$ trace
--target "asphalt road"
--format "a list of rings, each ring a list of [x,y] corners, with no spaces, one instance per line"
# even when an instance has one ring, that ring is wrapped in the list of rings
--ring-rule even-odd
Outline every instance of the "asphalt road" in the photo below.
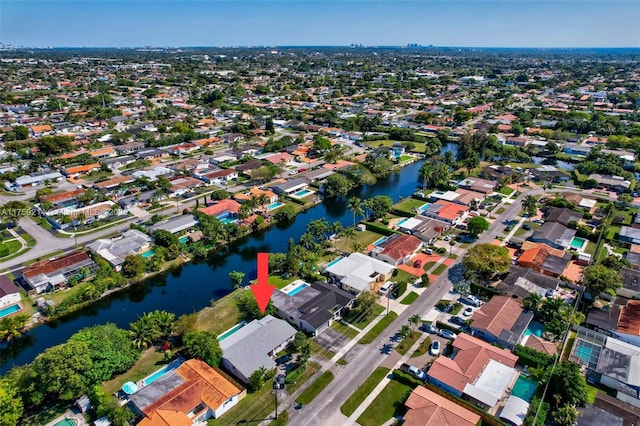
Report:
[[[300,410],[295,410],[293,406],[295,402],[288,400],[283,404],[282,409],[288,409],[291,425],[343,425],[346,419],[340,412],[340,407],[358,387],[389,355],[383,353],[382,349],[384,344],[391,343],[391,339],[403,325],[408,324],[409,317],[415,314],[424,317],[443,296],[451,290],[452,284],[447,274],[443,274],[415,301],[391,323],[375,341],[368,345],[355,345],[347,354],[349,361],[345,369],[332,369],[335,378],[311,403]],[[488,243],[494,240],[496,235],[501,235],[501,231],[504,226],[503,221],[515,218],[522,208],[521,201],[525,195],[535,195],[543,193],[542,189],[528,191],[523,194],[510,205],[505,205],[505,211],[493,222],[488,231],[478,238],[477,243]],[[451,268],[461,262],[462,255],[449,267]]]

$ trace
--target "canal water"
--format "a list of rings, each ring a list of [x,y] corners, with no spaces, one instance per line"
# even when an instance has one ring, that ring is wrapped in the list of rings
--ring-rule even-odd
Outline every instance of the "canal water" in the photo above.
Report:
[[[234,270],[245,271],[248,280],[256,277],[256,253],[261,252],[286,252],[289,239],[297,240],[304,231],[308,222],[315,219],[325,218],[330,222],[339,221],[344,225],[352,225],[353,219],[347,205],[348,197],[355,196],[364,199],[379,195],[388,195],[395,203],[401,198],[411,195],[417,188],[418,171],[422,162],[417,162],[405,167],[398,173],[377,181],[375,185],[361,187],[353,190],[345,197],[326,201],[300,214],[290,223],[277,225],[267,230],[237,241],[201,262],[185,264],[165,274],[151,278],[145,282],[114,294],[57,321],[36,327],[24,337],[0,350],[0,374],[4,374],[13,366],[31,362],[39,353],[52,346],[66,342],[71,335],[85,327],[111,322],[125,329],[142,314],[158,309],[173,312],[176,316],[197,311],[209,305],[212,299],[218,299],[233,291],[227,274]]]

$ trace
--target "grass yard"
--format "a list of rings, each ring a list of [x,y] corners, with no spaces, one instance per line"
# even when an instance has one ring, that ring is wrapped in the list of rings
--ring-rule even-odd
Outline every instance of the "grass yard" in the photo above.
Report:
[[[274,285],[277,287],[275,288],[281,289],[285,287],[289,284],[297,279],[297,277],[284,278],[280,276],[270,276],[269,279],[269,284]]]
[[[397,269],[397,274],[393,277],[397,283],[398,282],[404,281],[408,283],[411,283],[417,279],[418,277],[408,272],[403,270]]]
[[[378,304],[374,304],[372,308],[372,312],[367,318],[362,318],[352,315],[352,311],[344,318],[345,320],[358,328],[362,329],[366,327],[373,319],[380,315],[385,311],[384,307]]]
[[[505,212],[506,209],[503,207],[501,207],[497,209],[495,213],[497,215],[499,215]]]
[[[416,213],[412,210],[421,206],[426,202],[421,200],[420,200],[409,197],[394,205],[393,208],[397,210],[408,212],[414,214],[412,213]]]
[[[20,241],[14,239],[0,244],[0,258],[2,258],[11,255],[15,253],[20,249],[22,245],[21,245]]]
[[[397,314],[392,311],[384,317],[363,336],[358,343],[363,344],[368,344],[374,341],[377,336],[388,326],[397,318]]]
[[[432,273],[435,275],[439,275],[443,273],[443,272],[447,270],[447,265],[446,265],[443,263],[436,267],[435,269]]]
[[[163,365],[169,363],[164,358],[164,352],[156,351],[154,348],[150,348],[143,352],[141,356],[131,369],[124,373],[110,380],[103,383],[103,388],[106,394],[111,395],[120,389],[125,382],[130,381],[137,382],[157,370]]]
[[[610,240],[617,240],[617,236],[619,235],[620,231],[620,226],[611,225],[606,228],[605,233],[605,239]]]
[[[503,195],[508,196],[514,192],[514,189],[511,188],[507,186],[506,186],[502,188],[501,188],[498,192]]]
[[[396,415],[401,415],[403,410],[403,404],[413,388],[394,380],[392,380],[385,387],[380,394],[376,397],[365,411],[357,420],[360,425],[367,426],[378,426],[383,424]]]
[[[428,352],[430,347],[432,343],[432,341],[430,337],[426,337],[421,343],[419,347],[416,350],[411,356],[412,358],[417,357],[423,355]]]
[[[375,232],[368,230],[363,231],[357,231],[354,237],[350,238],[348,242],[349,247],[355,241],[359,242],[362,246],[366,248],[367,246],[384,237],[384,236]],[[344,241],[340,240],[337,244],[337,248],[344,248]]]
[[[20,420],[20,425],[27,426],[40,426],[48,423],[60,416],[69,409],[69,402],[60,402],[52,405],[45,405],[38,407],[31,413],[27,410],[25,410],[25,414]]]
[[[314,353],[319,356],[323,358],[330,359],[334,356],[335,356],[335,353],[327,349],[326,349],[313,340],[311,340],[310,343],[313,354]]]
[[[423,268],[425,271],[429,271],[437,262],[431,261],[430,262],[426,262]]]
[[[207,307],[198,312],[198,317],[196,323],[196,328],[200,330],[205,330],[220,334],[232,327],[240,321],[241,315],[237,307],[235,296],[239,295],[242,290],[238,290],[216,301],[212,307]]]
[[[390,369],[383,367],[377,367],[373,372],[356,390],[343,404],[340,408],[341,412],[346,416],[351,416],[378,384],[390,371]]]
[[[418,294],[412,291],[399,302],[404,305],[409,305],[415,301],[419,296]]]
[[[384,146],[391,147],[398,141],[388,140],[378,140],[376,141],[367,142],[368,145],[372,147],[376,147]],[[410,142],[415,146],[410,152],[425,153],[425,144],[420,142],[414,142]]]
[[[234,407],[218,419],[210,419],[206,424],[216,426],[222,426],[242,424],[257,424],[266,419],[274,409],[274,396],[272,390],[271,383],[267,383],[258,392],[249,393]]]
[[[401,354],[401,355],[405,355],[406,353],[417,340],[422,336],[422,332],[413,331],[412,333],[401,341],[396,348],[397,352]]]
[[[330,371],[326,371],[310,386],[306,389],[298,396],[297,401],[303,404],[308,404],[334,379],[334,375]]]
[[[285,387],[290,394],[294,392],[320,369],[322,367],[318,364],[313,362],[308,362],[305,367],[304,372],[300,376],[295,383],[289,384]]]
[[[399,163],[402,164],[406,163],[415,159],[415,157],[410,155],[401,155],[399,159]]]
[[[349,338],[354,338],[358,333],[358,331],[349,326],[345,325],[338,321],[335,321],[331,326],[331,328]]]

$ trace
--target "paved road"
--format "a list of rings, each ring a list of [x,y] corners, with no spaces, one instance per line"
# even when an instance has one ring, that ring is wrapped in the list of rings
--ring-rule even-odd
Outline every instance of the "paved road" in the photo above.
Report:
[[[287,400],[283,406],[290,414],[290,424],[318,425],[343,425],[348,419],[340,413],[340,407],[366,378],[389,356],[381,351],[384,344],[390,343],[392,338],[402,325],[406,325],[410,316],[417,314],[424,317],[446,293],[451,290],[452,284],[447,274],[443,274],[413,303],[391,324],[382,333],[374,342],[368,345],[355,345],[348,354],[349,362],[345,369],[333,369],[335,379],[316,397],[312,403],[300,410],[295,410],[293,406],[294,401]],[[510,205],[505,205],[505,210],[494,222],[487,231],[478,239],[477,243],[488,243],[494,240],[496,235],[501,235],[501,231],[504,226],[503,220],[510,220],[516,217],[522,208],[521,201],[525,195],[534,195],[543,193],[541,188],[524,193]],[[451,268],[461,262],[461,255],[450,267]]]

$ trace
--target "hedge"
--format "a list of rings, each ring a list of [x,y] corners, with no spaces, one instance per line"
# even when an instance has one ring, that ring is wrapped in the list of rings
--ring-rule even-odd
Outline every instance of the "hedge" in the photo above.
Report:
[[[301,200],[300,199],[288,196],[285,196],[285,199],[289,201],[291,201],[295,203],[300,205],[304,205],[306,204],[305,201]]]
[[[393,294],[396,299],[406,292],[407,288],[407,282],[403,281],[399,281],[393,289]]]
[[[404,210],[394,209],[396,208],[392,209],[391,209],[390,213],[399,216],[406,217],[410,218],[415,216],[415,213],[412,213]]]
[[[526,365],[533,368],[537,368],[541,366],[548,366],[552,364],[553,358],[545,354],[528,347],[517,345],[513,348],[513,353],[519,357],[518,363],[521,365]]]
[[[492,288],[486,287],[472,282],[470,285],[472,292],[477,294],[482,297],[489,297],[489,298],[495,295],[499,295],[503,294],[499,291]]]
[[[446,329],[453,332],[457,334],[461,332],[461,329],[455,327],[451,325],[440,321],[436,321],[436,326],[440,329]]]
[[[423,382],[404,372],[398,369],[392,370],[393,379],[399,382],[412,388],[412,389],[423,385]]]
[[[384,225],[371,222],[364,222],[365,226],[367,230],[381,234],[385,236],[388,236],[396,233],[395,231],[390,229]]]

